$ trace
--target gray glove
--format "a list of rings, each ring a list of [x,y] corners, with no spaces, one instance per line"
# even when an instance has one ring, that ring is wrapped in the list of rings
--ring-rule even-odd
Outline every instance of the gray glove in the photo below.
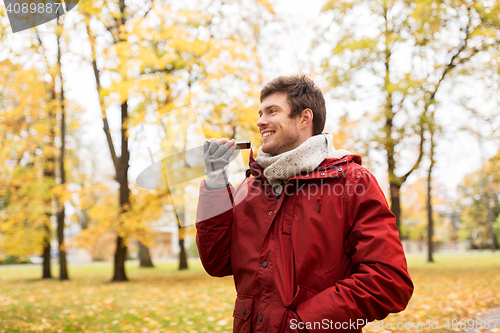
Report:
[[[227,170],[230,158],[233,152],[224,145],[220,145],[214,141],[205,141],[203,145],[203,150],[205,167],[206,181],[206,185],[212,189],[219,188],[224,188],[228,186]]]

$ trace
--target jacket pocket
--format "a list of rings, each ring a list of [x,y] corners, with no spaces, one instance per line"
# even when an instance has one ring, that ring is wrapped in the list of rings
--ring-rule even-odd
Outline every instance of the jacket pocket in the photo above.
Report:
[[[253,300],[254,300],[253,296],[242,295],[238,295],[236,299],[233,315],[234,318],[233,323],[233,332],[251,332],[251,315],[253,304]]]
[[[297,288],[295,295],[292,300],[291,303],[285,305],[288,309],[295,310],[298,305],[308,300],[318,294],[319,293],[315,291],[304,286],[298,285]]]

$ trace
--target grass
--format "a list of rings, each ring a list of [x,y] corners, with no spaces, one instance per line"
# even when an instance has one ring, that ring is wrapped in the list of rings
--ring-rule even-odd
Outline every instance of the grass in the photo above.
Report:
[[[500,255],[491,256],[489,252],[478,256],[435,256],[435,263],[427,263],[424,257],[411,257],[407,259],[409,272],[415,285],[414,293],[406,309],[399,313],[389,315],[385,320],[395,326],[399,323],[410,323],[419,322],[424,323],[423,330],[427,331],[429,321],[434,322],[438,321],[439,325],[431,331],[463,331],[457,326],[452,327],[453,321],[457,324],[460,320],[475,319],[489,308],[500,306]],[[422,331],[421,329],[406,329],[403,331]],[[369,329],[365,332],[380,332],[380,330]],[[495,327],[500,328],[500,321]],[[448,320],[449,327],[444,326]]]
[[[232,316],[235,294],[232,277],[214,278],[207,275],[198,261],[190,261],[190,270],[180,272],[176,270],[177,263],[161,263],[154,269],[139,269],[136,262],[127,262],[127,271],[130,281],[125,283],[110,283],[112,264],[75,265],[69,267],[71,281],[40,280],[41,267],[0,267],[0,333],[17,332],[232,332]],[[466,257],[438,256],[433,264],[426,263],[424,258],[408,257],[409,270],[415,285],[415,292],[406,310],[400,313],[390,315],[384,322],[422,322],[439,320],[440,325],[438,331],[452,331],[443,327],[445,320],[474,318],[488,307],[500,306],[500,256],[482,256]],[[382,332],[378,328],[366,332]],[[53,274],[57,273],[57,267],[53,267]]]
[[[111,273],[111,264],[106,264],[69,266],[70,281],[40,280],[41,267],[0,268],[0,332],[168,332],[172,331],[187,332],[216,332],[231,331],[232,323],[232,311],[235,293],[231,276],[221,279],[208,277],[199,262],[190,262],[190,270],[178,272],[174,263],[157,264],[155,269],[139,269],[137,263],[127,263],[127,271],[130,281],[123,283],[110,283]],[[53,273],[57,272],[54,266]]]

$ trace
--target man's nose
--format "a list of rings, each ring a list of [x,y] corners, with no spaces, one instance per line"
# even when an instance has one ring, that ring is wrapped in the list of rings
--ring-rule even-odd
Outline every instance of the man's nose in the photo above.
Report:
[[[268,122],[265,116],[266,115],[262,115],[259,119],[256,124],[257,124],[258,127],[262,126],[267,124]]]

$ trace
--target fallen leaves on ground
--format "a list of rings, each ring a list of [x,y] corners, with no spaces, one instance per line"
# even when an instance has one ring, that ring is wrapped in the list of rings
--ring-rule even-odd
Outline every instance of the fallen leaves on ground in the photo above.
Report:
[[[232,277],[214,278],[207,275],[198,261],[192,261],[188,271],[177,271],[175,263],[156,264],[156,269],[139,269],[137,263],[127,262],[127,269],[130,281],[123,283],[110,283],[112,264],[70,265],[70,281],[61,282],[56,279],[46,280],[37,279],[41,274],[41,267],[0,268],[0,333],[27,332],[123,332],[131,333],[198,332],[232,332],[232,313],[236,294]],[[462,331],[459,327],[452,328],[453,320],[472,319],[487,308],[500,305],[500,256],[472,257],[438,257],[435,263],[429,264],[422,258],[409,258],[409,271],[415,285],[414,294],[406,310],[384,319],[384,324],[391,323],[392,328],[376,326],[377,322],[363,332],[418,331]],[[413,329],[409,326],[403,329],[395,327],[398,322],[405,323],[423,322],[424,326]],[[428,329],[428,322],[439,321],[439,329]],[[443,327],[447,319],[450,324],[449,328]],[[57,272],[57,267],[53,267],[53,272]]]
[[[480,328],[479,316],[488,308],[500,306],[500,256],[486,256],[449,257],[441,256],[435,258],[435,263],[427,263],[424,258],[408,258],[409,272],[415,286],[413,295],[406,309],[399,313],[390,315],[382,322],[375,322],[363,332],[399,331],[408,332],[436,332],[465,331],[470,328]],[[496,325],[500,328],[500,319]],[[396,326],[400,323],[400,329]],[[433,326],[429,326],[432,322]]]

